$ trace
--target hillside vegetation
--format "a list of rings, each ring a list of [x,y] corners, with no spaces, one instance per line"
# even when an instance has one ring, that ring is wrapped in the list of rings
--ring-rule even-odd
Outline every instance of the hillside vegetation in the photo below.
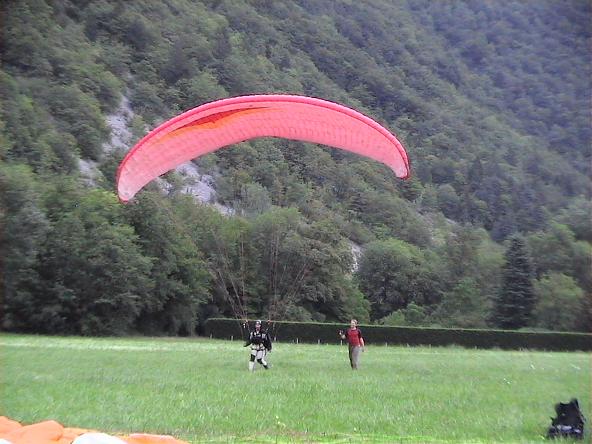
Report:
[[[553,329],[592,331],[592,238],[590,97],[592,76],[590,60],[592,5],[579,1],[346,1],[122,1],[16,0],[2,3],[0,86],[0,276],[2,292],[2,329],[13,331],[89,334],[159,333],[194,334],[207,316],[216,315],[316,321],[357,319],[384,324]],[[129,206],[117,202],[113,176],[126,151],[112,142],[107,118],[115,113],[127,119],[128,148],[154,126],[187,109],[215,99],[255,93],[289,93],[320,97],[356,108],[393,130],[406,146],[412,165],[412,179],[399,181],[384,166],[338,150],[288,140],[261,139],[227,148],[195,161],[201,173],[212,177],[216,201],[234,213],[231,217],[185,193],[196,179],[174,172],[145,188]]]

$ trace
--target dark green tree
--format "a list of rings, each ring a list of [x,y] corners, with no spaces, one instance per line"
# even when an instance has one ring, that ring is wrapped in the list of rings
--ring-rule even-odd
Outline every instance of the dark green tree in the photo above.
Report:
[[[394,326],[412,326],[416,327],[423,326],[429,326],[431,321],[430,317],[428,316],[426,308],[411,302],[406,308],[394,311],[389,315],[379,320],[378,322],[383,325]]]
[[[486,322],[489,309],[489,303],[482,294],[476,281],[470,278],[462,278],[452,290],[445,293],[442,300],[433,316],[434,320],[439,324],[445,327],[478,328],[482,328],[486,327]]]
[[[153,290],[153,284],[149,274],[153,259],[144,256],[137,245],[137,237],[130,226],[124,223],[121,216],[122,208],[112,193],[100,190],[83,192],[73,209],[59,213],[47,237],[47,241],[39,262],[39,273],[44,280],[44,286],[35,294],[34,309],[29,321],[32,330],[41,333],[63,333],[91,335],[112,335],[132,332],[137,318]]]
[[[592,243],[592,223],[589,222],[592,220],[592,201],[583,197],[578,197],[571,202],[569,206],[560,213],[556,219],[559,223],[567,225],[573,232],[578,240],[584,240]]]
[[[177,213],[171,201],[163,198],[159,193],[144,192],[137,200],[135,205],[126,208],[131,225],[140,237],[139,243],[145,256],[153,258],[150,274],[154,284],[154,288],[142,307],[138,322],[139,329],[143,332],[193,335],[197,326],[200,305],[207,299],[209,277],[199,249],[190,233],[190,226]]]
[[[371,303],[371,319],[380,319],[395,311],[406,307],[411,301],[422,301],[426,298],[424,293],[429,291],[429,285],[426,285],[425,260],[421,251],[416,247],[398,239],[390,238],[383,241],[376,241],[368,244],[360,261],[357,277],[361,289]]]
[[[534,284],[534,289],[538,297],[538,301],[535,309],[536,325],[538,327],[560,331],[573,331],[578,329],[579,320],[583,317],[582,315],[585,311],[584,300],[584,292],[577,284],[573,278],[560,273],[553,272],[544,276]]]
[[[494,302],[493,319],[493,325],[505,329],[518,329],[530,325],[533,310],[536,300],[532,280],[532,268],[524,240],[519,235],[510,239],[510,244],[506,251],[502,277],[502,286]]]
[[[34,294],[40,286],[40,279],[36,269],[39,263],[39,255],[49,230],[49,223],[41,205],[37,184],[29,167],[22,165],[14,165],[10,166],[0,163],[0,295],[0,308],[2,319],[2,327],[11,330],[28,330],[30,316],[35,311]]]

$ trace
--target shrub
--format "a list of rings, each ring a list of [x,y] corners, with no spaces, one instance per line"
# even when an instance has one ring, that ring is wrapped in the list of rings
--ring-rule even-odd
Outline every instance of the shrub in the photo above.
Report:
[[[457,329],[377,326],[361,325],[362,330],[367,344],[378,344],[424,346],[444,346],[455,345],[487,349],[491,348],[512,349],[534,349],[564,351],[592,351],[592,334],[561,332],[534,332],[499,330]],[[266,327],[277,341],[284,342],[329,343],[339,343],[338,330],[346,328],[346,324],[327,323],[275,321]],[[223,339],[238,339],[247,337],[241,326],[241,321],[234,319],[211,318],[206,321],[204,331],[207,336]]]

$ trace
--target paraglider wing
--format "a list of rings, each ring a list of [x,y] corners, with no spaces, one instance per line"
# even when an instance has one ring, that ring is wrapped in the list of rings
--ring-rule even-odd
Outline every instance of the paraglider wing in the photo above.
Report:
[[[392,169],[398,178],[409,177],[409,162],[404,148],[394,135],[372,119],[350,108],[317,98],[289,95],[255,95],[224,99],[202,105],[171,119],[150,132],[131,149],[121,163],[117,173],[117,184],[119,199],[123,202],[127,202],[150,181],[186,162],[229,145],[260,137],[277,137],[322,144],[346,150],[379,161]]]

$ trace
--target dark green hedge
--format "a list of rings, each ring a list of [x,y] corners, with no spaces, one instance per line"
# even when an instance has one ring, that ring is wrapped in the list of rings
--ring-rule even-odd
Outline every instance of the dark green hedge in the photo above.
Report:
[[[532,349],[562,351],[592,351],[592,334],[580,333],[532,332],[493,330],[449,329],[438,328],[394,327],[361,325],[366,344],[372,344],[444,346],[453,345],[482,348],[521,349]],[[347,328],[348,324],[287,322],[275,322],[269,326],[265,325],[277,342],[340,343],[338,331]],[[206,321],[204,329],[206,335],[214,338],[243,340],[247,335],[237,320],[212,318]]]

